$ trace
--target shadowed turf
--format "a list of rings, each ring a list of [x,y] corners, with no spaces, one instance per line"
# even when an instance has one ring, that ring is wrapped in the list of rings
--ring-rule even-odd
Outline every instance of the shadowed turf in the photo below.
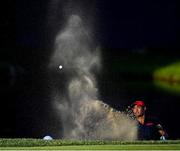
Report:
[[[99,140],[89,141],[81,140],[77,141],[73,140],[55,140],[47,141],[40,139],[0,139],[0,150],[180,150],[180,140],[157,141],[135,141],[131,142],[123,141],[103,141]]]

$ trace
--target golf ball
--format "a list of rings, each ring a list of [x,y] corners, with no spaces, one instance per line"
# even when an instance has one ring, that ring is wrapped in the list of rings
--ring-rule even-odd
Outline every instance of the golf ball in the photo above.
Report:
[[[44,136],[43,139],[46,140],[53,140],[53,138],[51,136],[47,135],[48,136]]]
[[[62,69],[62,65],[59,65],[59,69]]]

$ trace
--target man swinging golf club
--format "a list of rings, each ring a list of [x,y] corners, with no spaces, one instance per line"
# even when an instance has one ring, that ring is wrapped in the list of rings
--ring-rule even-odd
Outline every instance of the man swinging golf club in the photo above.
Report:
[[[145,113],[146,111],[146,107],[144,101],[140,100],[136,100],[131,106],[131,108],[136,120],[138,121],[138,139],[141,140],[156,140],[160,139],[163,140],[167,139],[168,136],[166,132],[158,121],[152,118],[148,118]]]

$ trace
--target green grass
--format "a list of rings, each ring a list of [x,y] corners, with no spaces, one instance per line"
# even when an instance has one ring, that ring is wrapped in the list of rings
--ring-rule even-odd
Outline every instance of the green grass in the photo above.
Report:
[[[178,62],[180,61],[180,60],[179,56],[173,55],[165,55],[159,54],[161,55],[155,54],[141,54],[143,55],[135,54],[128,55],[130,54],[126,55],[116,56],[109,56],[104,59],[105,66],[107,67],[109,72],[109,69],[112,73],[117,74],[117,72],[122,73],[130,73],[133,75],[148,75],[152,76],[153,72],[159,69],[167,66],[173,63]],[[109,63],[110,61],[110,65]]]
[[[171,83],[159,80],[154,80],[154,84],[157,88],[166,92],[168,92],[172,94],[179,95],[180,95],[180,84],[178,83]]]
[[[168,65],[164,67],[162,67],[158,69],[155,71],[154,72],[154,78],[160,80],[172,83],[180,83],[180,62],[175,62],[175,63]]]
[[[164,67],[162,67],[158,69],[155,71],[154,72],[153,76],[155,80],[154,81],[155,86],[156,86],[162,89],[162,90],[176,94],[180,94],[180,62],[176,62],[176,63],[171,64]]]
[[[0,139],[0,150],[50,150],[180,150],[180,140],[157,141],[115,141],[91,140],[92,141],[84,140],[55,140],[47,141],[40,139]]]
[[[53,146],[31,147],[1,147],[0,149],[3,150],[35,150],[180,150],[180,144],[176,144],[162,145],[144,145],[140,144],[142,145],[81,145],[75,146],[77,145],[69,146]]]
[[[104,60],[107,71],[107,74],[110,74],[110,76],[113,76],[116,82],[122,82],[117,80],[121,80],[121,75],[126,81],[125,86],[129,88],[137,87],[137,85],[144,84],[140,86],[143,89],[147,88],[146,91],[147,89],[154,90],[163,91],[171,93],[171,94],[180,95],[180,59],[178,55],[171,55],[143,54],[130,54],[132,55],[127,54],[129,55],[115,56],[110,56],[106,58]],[[108,63],[108,60],[110,60],[111,64]]]

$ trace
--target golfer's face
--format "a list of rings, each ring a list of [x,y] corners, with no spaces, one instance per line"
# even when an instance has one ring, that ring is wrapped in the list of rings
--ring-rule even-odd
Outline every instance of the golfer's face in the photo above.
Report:
[[[140,117],[140,116],[144,115],[144,111],[145,111],[143,107],[141,106],[135,105],[132,109],[133,112],[136,117]]]

